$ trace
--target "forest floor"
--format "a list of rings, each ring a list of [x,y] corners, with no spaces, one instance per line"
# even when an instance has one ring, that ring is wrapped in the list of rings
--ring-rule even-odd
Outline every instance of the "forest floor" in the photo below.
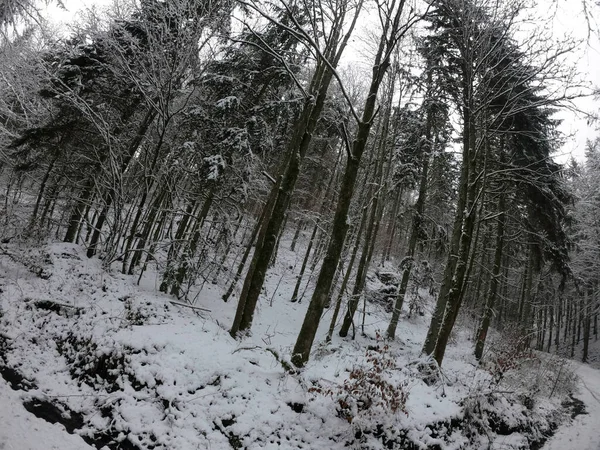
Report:
[[[600,371],[584,364],[574,363],[575,367],[575,371],[578,377],[578,391],[575,395],[575,398],[581,399],[585,406],[585,409],[573,419],[573,422],[560,428],[556,433],[544,446],[542,450],[562,450],[566,449],[579,450],[600,450]]]
[[[490,342],[486,364],[479,366],[472,355],[473,319],[463,318],[449,345],[443,369],[434,372],[420,354],[430,315],[403,315],[394,343],[379,339],[390,317],[381,306],[367,302],[365,315],[359,313],[355,339],[340,339],[335,333],[331,344],[323,344],[332,311],[326,311],[309,364],[300,372],[288,371],[289,355],[306,310],[310,288],[302,303],[289,303],[295,280],[293,274],[303,252],[281,251],[275,268],[270,273],[253,325],[253,334],[237,342],[227,333],[235,312],[235,298],[226,304],[220,299],[225,287],[210,283],[192,291],[193,304],[209,311],[190,308],[157,291],[158,279],[149,272],[138,287],[137,278],[102,268],[100,259],[87,259],[82,248],[69,244],[28,245],[3,243],[0,254],[0,387],[0,449],[171,449],[387,449],[514,449],[539,448],[558,425],[569,422],[570,407],[566,402],[574,386],[570,364],[558,358],[534,353],[513,355],[501,342]],[[597,395],[600,390],[598,373],[577,365],[583,381]],[[574,424],[593,429],[591,419],[600,417],[587,396],[582,396],[590,415],[576,417]],[[377,289],[377,280],[371,276],[370,289]],[[390,398],[404,398],[397,406]]]

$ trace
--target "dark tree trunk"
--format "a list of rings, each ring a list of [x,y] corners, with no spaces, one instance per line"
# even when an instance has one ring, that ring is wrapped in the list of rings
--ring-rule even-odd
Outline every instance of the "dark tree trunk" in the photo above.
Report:
[[[342,284],[335,303],[334,311],[326,339],[327,343],[331,341],[334,330],[341,307],[342,302],[352,271],[360,245],[361,238],[366,222],[367,216],[366,211],[362,215],[362,217],[359,228],[357,232],[354,246]]]
[[[315,239],[316,234],[319,227],[319,221],[317,220],[313,228],[309,242],[303,261],[300,272],[297,277],[297,279],[294,290],[292,295],[291,302],[296,302],[298,299],[298,295],[303,276],[308,262],[309,258]]]
[[[450,288],[446,297],[446,307],[434,350],[434,357],[437,363],[441,366],[449,338],[460,309],[465,276],[468,266],[472,236],[476,218],[476,206],[478,185],[475,171],[477,161],[475,121],[471,114],[472,104],[465,111],[465,128],[464,141],[466,145],[464,153],[464,163],[467,167],[465,180],[461,178],[461,189],[466,189],[466,211],[461,229],[456,266],[452,277],[449,283]]]
[[[310,96],[306,98],[301,115],[295,126],[294,132],[288,148],[289,161],[285,170],[272,212],[267,219],[265,238],[261,246],[256,248],[251,266],[253,270],[247,275],[245,283],[248,289],[243,289],[243,294],[240,298],[230,333],[234,337],[250,329],[258,299],[263,286],[266,273],[287,209],[300,172],[300,166],[312,140],[313,133],[323,110],[329,86],[333,77],[333,73],[347,44],[358,17],[359,7],[348,32],[342,37],[342,16],[333,31],[324,54],[324,58],[319,58],[309,89]]]
[[[316,334],[324,306],[327,302],[333,280],[339,261],[348,229],[347,217],[355,185],[361,158],[366,147],[374,117],[377,95],[390,61],[391,52],[397,41],[395,37],[399,30],[401,14],[405,0],[401,0],[393,19],[389,19],[383,31],[372,72],[372,78],[362,117],[348,158],[343,178],[334,219],[328,248],[317,281],[316,286],[292,354],[292,361],[296,366],[301,367],[308,361],[310,350]],[[389,32],[393,38],[387,37]]]
[[[395,234],[396,226],[396,218],[399,205],[401,201],[402,193],[402,189],[398,189],[396,192],[395,198],[389,220],[387,232],[387,244],[384,251],[382,259],[382,264],[390,260]]]
[[[180,289],[185,279],[189,274],[188,273],[190,266],[189,262],[195,255],[201,236],[204,223],[214,199],[214,195],[216,187],[213,185],[210,190],[206,199],[205,200],[199,215],[196,219],[192,232],[192,238],[187,249],[184,253],[183,260],[178,269],[172,282],[170,294],[179,297],[180,293]]]
[[[66,242],[77,243],[78,233],[81,221],[83,219],[86,209],[93,194],[94,182],[92,178],[89,178],[84,186],[81,194],[77,200],[68,222],[69,223],[64,240]]]
[[[483,354],[486,339],[493,313],[502,270],[501,266],[504,246],[504,232],[506,219],[505,212],[505,194],[501,191],[498,203],[498,220],[496,242],[496,246],[494,256],[494,265],[492,271],[492,276],[482,319],[477,334],[477,340],[475,348],[475,356],[477,360],[480,360]]]
[[[406,253],[401,281],[398,290],[390,322],[386,332],[386,338],[394,340],[395,334],[404,301],[410,275],[414,261],[414,257],[418,239],[423,225],[423,216],[427,194],[428,174],[431,134],[433,122],[430,109],[427,114],[425,135],[426,145],[422,150],[421,160],[422,162],[422,170],[417,201],[416,200],[412,222],[408,248]]]
[[[39,190],[38,194],[31,217],[30,222],[30,227],[34,226],[36,221],[40,205],[45,192],[47,183],[50,177],[52,171],[57,160],[58,160],[59,154],[57,153],[50,163],[41,181]]]
[[[183,245],[181,242],[188,228],[190,221],[194,214],[194,210],[198,207],[195,200],[189,203],[177,227],[174,242],[171,243],[168,253],[165,273],[163,273],[163,278],[159,290],[166,293],[172,281],[173,273],[172,275],[174,261],[176,261],[179,254],[180,249]],[[126,270],[125,266],[123,269]]]
[[[296,245],[301,232],[304,226],[304,221],[299,219],[298,219],[295,233],[292,240],[290,248],[290,249],[293,253],[295,250]]]
[[[378,204],[378,198],[377,196],[373,198],[370,212],[369,223],[366,234],[362,252],[357,271],[355,283],[353,289],[352,294],[348,301],[348,306],[339,333],[339,337],[346,337],[353,323],[354,318],[363,290],[369,263],[368,259],[369,253],[369,249],[375,225],[375,216]]]
[[[126,274],[132,275],[136,266],[138,265],[142,258],[144,249],[148,240],[151,235],[152,228],[155,224],[155,221],[159,213],[162,204],[166,196],[166,189],[161,189],[161,191],[156,193],[156,197],[146,218],[146,223],[139,239],[135,250],[133,253],[129,267]]]
[[[257,248],[261,246],[266,232],[266,217],[270,215],[276,198],[277,189],[273,189],[262,211],[261,216],[255,225],[252,235],[239,265],[235,276],[226,292],[222,298],[225,302],[227,302],[242,274],[244,267],[253,247]],[[252,262],[248,272],[253,270]],[[280,176],[278,184],[281,180]],[[247,288],[245,284],[243,288]]]

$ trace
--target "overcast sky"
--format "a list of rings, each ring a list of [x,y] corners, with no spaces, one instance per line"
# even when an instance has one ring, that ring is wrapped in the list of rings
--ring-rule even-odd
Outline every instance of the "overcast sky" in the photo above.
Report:
[[[582,1],[559,0],[558,9],[553,16],[554,33],[559,36],[569,33],[584,42],[579,49],[569,55],[570,62],[578,68],[584,78],[593,86],[600,86],[600,42],[597,35],[600,31],[596,28],[595,32],[589,33],[588,22],[592,27],[597,27],[594,17],[586,17]],[[572,136],[561,151],[566,154],[571,154],[579,160],[583,162],[586,140],[596,138],[598,123],[588,123],[589,119],[583,114],[570,111],[563,111],[556,116],[563,119],[562,132]],[[596,115],[600,109],[600,103],[593,97],[579,98],[574,102],[576,107],[587,113]],[[600,18],[600,8],[595,7],[596,11],[589,12]]]

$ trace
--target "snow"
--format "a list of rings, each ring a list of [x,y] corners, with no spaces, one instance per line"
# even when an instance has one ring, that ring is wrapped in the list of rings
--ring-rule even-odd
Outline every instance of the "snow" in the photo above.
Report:
[[[570,425],[561,427],[558,431],[546,444],[542,450],[563,450],[567,449],[578,450],[600,450],[600,371],[584,364],[574,362],[576,372],[579,378],[579,391],[574,397],[581,399],[585,404],[586,414],[578,415]]]
[[[23,406],[22,399],[17,391],[13,391],[5,380],[0,377],[0,450],[87,450],[96,448],[86,444],[80,436],[68,434],[61,424],[52,424],[29,413]]]
[[[58,400],[63,407],[82,415],[86,424],[75,432],[92,438],[100,432],[110,432],[116,441],[126,439],[141,446],[173,450],[205,448],[226,449],[238,444],[247,449],[340,449],[344,448],[383,449],[382,440],[372,434],[355,437],[383,422],[388,439],[397,439],[399,429],[424,449],[438,443],[442,450],[477,448],[527,448],[527,438],[517,432],[504,437],[491,433],[472,444],[460,429],[448,429],[450,422],[464,420],[466,412],[486,410],[504,418],[511,427],[523,425],[530,415],[542,433],[560,400],[557,394],[551,402],[546,393],[518,383],[524,376],[507,377],[502,386],[495,383],[489,368],[480,368],[472,356],[469,327],[460,327],[453,337],[439,381],[427,384],[421,369],[428,364],[419,354],[430,317],[425,316],[401,317],[396,341],[385,344],[379,339],[390,317],[380,306],[367,303],[364,337],[358,325],[356,340],[343,340],[335,334],[331,345],[323,343],[333,311],[325,311],[309,363],[301,373],[292,374],[283,369],[282,361],[288,361],[306,309],[313,282],[303,284],[301,291],[308,290],[303,303],[290,303],[297,265],[302,259],[303,251],[289,252],[289,242],[283,239],[276,267],[269,272],[250,335],[238,342],[227,333],[235,312],[235,299],[225,304],[221,299],[224,287],[208,283],[190,294],[207,313],[171,304],[173,298],[156,291],[159,282],[150,270],[137,287],[136,277],[103,270],[100,259],[87,259],[84,249],[76,245],[56,243],[39,247],[6,245],[6,254],[0,255],[0,333],[10,344],[0,363],[15,368],[36,386],[20,395],[1,383],[2,414],[12,415],[0,424],[5,448],[23,448],[23,430],[29,430],[29,441],[44,442],[43,448],[89,448],[81,439],[26,412],[20,402],[27,399]],[[368,373],[374,359],[387,363],[380,379],[407,394],[405,408],[392,412],[376,400],[370,409],[362,410],[344,387],[353,371]],[[535,357],[522,368],[531,375],[527,385],[548,384],[544,378],[557,375]],[[529,412],[510,395],[494,393],[506,391],[535,396],[535,406]],[[340,399],[350,403],[347,412],[340,411]]]

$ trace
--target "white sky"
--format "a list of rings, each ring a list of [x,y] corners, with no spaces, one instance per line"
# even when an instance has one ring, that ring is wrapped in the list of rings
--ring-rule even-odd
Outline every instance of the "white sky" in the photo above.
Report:
[[[554,17],[554,32],[558,37],[569,33],[575,38],[585,41],[578,50],[569,55],[569,59],[577,68],[584,79],[594,87],[600,86],[600,43],[599,39],[600,29],[596,29],[596,33],[589,33],[588,20],[594,21],[593,17],[587,19],[584,13],[583,0],[558,0],[558,8]],[[598,135],[598,124],[594,124],[582,113],[577,113],[570,111],[563,111],[556,116],[563,120],[562,131],[566,134],[571,136],[561,151],[563,155],[556,158],[562,162],[572,155],[580,161],[584,161],[585,144],[588,139],[592,139]],[[574,100],[575,107],[586,113],[596,115],[600,112],[600,104],[594,97],[588,97]],[[600,8],[596,7],[590,13],[600,18]],[[592,22],[592,26],[598,26]]]
[[[548,9],[552,4],[551,0],[539,0],[540,21],[546,22],[542,17],[551,18],[550,22],[555,35],[559,39],[566,35],[585,41],[577,50],[569,54],[568,61],[578,69],[584,79],[592,86],[600,86],[600,42],[598,38],[600,31],[600,25],[597,33],[588,34],[588,23],[584,13],[583,0],[558,0],[554,8]],[[581,110],[582,114],[567,110],[560,111],[555,117],[563,121],[560,130],[568,137],[566,143],[556,154],[556,159],[561,162],[567,162],[571,156],[583,162],[586,140],[594,138],[597,134],[597,124],[591,123],[584,113],[597,114],[600,110],[599,102],[592,98],[581,98],[574,101],[575,108]],[[76,16],[78,12],[93,6],[101,7],[110,4],[113,0],[63,0],[66,11],[52,3],[46,8],[45,15],[63,31],[67,32],[68,25]],[[354,52],[347,65],[361,65],[357,59],[362,59],[360,52]],[[589,11],[600,19],[600,8],[596,7],[596,11]],[[357,32],[365,29],[365,25],[358,23]],[[361,47],[357,41],[357,47]]]

